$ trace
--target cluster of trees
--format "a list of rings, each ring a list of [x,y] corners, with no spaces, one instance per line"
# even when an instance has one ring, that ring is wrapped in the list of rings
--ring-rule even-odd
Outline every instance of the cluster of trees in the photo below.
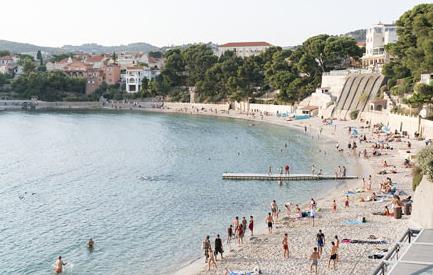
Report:
[[[387,52],[393,56],[392,62],[384,66],[383,71],[384,75],[389,79],[387,85],[388,89],[395,95],[402,95],[414,92],[412,96],[407,102],[415,106],[425,103],[433,103],[433,89],[427,85],[414,85],[420,78],[420,74],[433,72],[433,4],[420,4],[403,14],[396,23],[397,27],[398,40],[396,43],[388,44],[386,48]]]
[[[41,100],[48,101],[60,101],[69,99],[74,100],[79,100],[83,98],[85,93],[85,87],[86,83],[85,79],[79,78],[73,78],[66,76],[63,72],[55,71],[49,71],[51,72],[33,70],[26,72],[12,82],[11,88],[11,92],[15,94],[20,98],[30,98],[34,96]]]
[[[342,69],[348,67],[352,61],[362,56],[363,50],[359,48],[353,38],[342,36],[317,35],[308,39],[301,45],[293,49],[283,49],[279,47],[271,47],[259,55],[243,58],[238,57],[234,52],[227,52],[218,58],[208,45],[200,44],[193,45],[186,48],[170,49],[165,54],[165,67],[158,78],[143,86],[143,94],[150,96],[168,96],[175,100],[186,101],[189,97],[189,88],[193,87],[196,91],[196,100],[203,102],[217,102],[228,100],[254,99],[269,91],[279,90],[278,101],[285,102],[292,102],[300,100],[309,95],[320,83],[322,73],[334,69]]]

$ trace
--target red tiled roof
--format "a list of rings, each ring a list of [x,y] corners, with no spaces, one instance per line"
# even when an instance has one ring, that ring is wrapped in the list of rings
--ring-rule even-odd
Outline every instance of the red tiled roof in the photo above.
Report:
[[[10,56],[2,56],[4,57],[0,57],[0,60],[12,60],[14,59]]]
[[[221,45],[218,47],[248,47],[265,46],[273,46],[270,43],[261,41],[262,42],[232,42]]]
[[[362,42],[358,42],[355,44],[359,47],[365,47],[366,46],[366,42],[364,42],[360,41]]]
[[[99,62],[100,62],[106,57],[102,56],[91,56],[87,58],[86,57],[86,62],[92,63]]]

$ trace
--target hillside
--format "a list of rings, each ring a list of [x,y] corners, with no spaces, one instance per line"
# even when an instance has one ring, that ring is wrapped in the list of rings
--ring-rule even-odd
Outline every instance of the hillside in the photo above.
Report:
[[[344,34],[345,36],[349,36],[353,38],[358,42],[365,42],[366,40],[366,29],[361,29],[357,30]]]
[[[74,52],[78,51],[88,53],[108,53],[125,51],[130,52],[144,52],[155,51],[159,50],[159,48],[150,44],[142,42],[136,43],[131,43],[126,45],[112,46],[105,46],[94,43],[90,43],[76,46],[70,45],[66,45],[59,48],[57,47],[48,47],[35,45],[27,43],[22,43],[4,40],[0,40],[0,50],[7,50],[14,53],[36,52],[40,50],[40,51],[45,52],[52,54],[56,54],[68,52]]]
[[[62,46],[64,47],[60,48],[66,52],[72,52],[79,51],[89,53],[100,53],[123,52],[144,52],[146,53],[151,51],[155,51],[159,50],[159,48],[150,44],[142,42],[137,43],[131,43],[126,45],[112,46],[105,46],[94,43],[83,44],[78,46],[68,45]]]
[[[60,53],[64,51],[60,49],[52,47],[47,47],[39,46],[27,43],[22,43],[4,40],[0,40],[0,50],[6,50],[15,53],[36,52],[39,50],[43,52],[56,53]]]

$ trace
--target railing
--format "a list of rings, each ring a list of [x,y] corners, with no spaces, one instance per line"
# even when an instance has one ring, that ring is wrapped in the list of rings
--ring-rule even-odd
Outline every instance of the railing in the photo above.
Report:
[[[413,229],[408,229],[401,238],[392,248],[384,258],[377,268],[373,271],[372,275],[385,275],[387,271],[389,266],[395,264],[396,260],[398,262],[400,249],[404,243],[406,243],[410,244],[413,238],[415,237],[419,234],[421,230]]]

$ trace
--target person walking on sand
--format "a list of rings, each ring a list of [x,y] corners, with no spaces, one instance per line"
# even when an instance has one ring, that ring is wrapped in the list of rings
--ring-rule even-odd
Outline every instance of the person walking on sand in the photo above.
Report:
[[[335,214],[336,213],[337,207],[337,205],[336,200],[333,200],[332,206],[332,210]]]
[[[316,226],[315,225],[315,217],[316,213],[315,212],[315,208],[312,207],[310,210],[310,217],[312,221],[312,227]]]
[[[251,235],[252,236],[253,236],[254,226],[254,221],[253,216],[250,216],[250,219],[248,227],[250,231]]]
[[[323,230],[319,230],[318,234],[316,236],[317,240],[317,244],[318,250],[320,254],[320,256],[323,252],[323,248],[325,244],[325,236],[322,231]]]
[[[233,225],[229,225],[228,229],[227,230],[228,237],[227,238],[227,244],[229,244],[233,237]]]
[[[270,234],[272,233],[273,223],[274,221],[272,216],[271,213],[268,213],[268,215],[266,219],[267,224],[268,228],[268,233]]]
[[[312,260],[312,262],[310,266],[310,272],[313,272],[313,268],[314,266],[315,274],[318,274],[318,260],[320,259],[320,255],[318,251],[317,247],[314,247],[313,252],[310,257],[310,260]]]
[[[243,231],[245,232],[247,228],[247,221],[245,217],[242,218],[242,223]]]
[[[271,204],[271,211],[273,216],[276,222],[277,220],[278,222],[278,208],[277,204],[275,200],[273,200]]]
[[[221,254],[221,260],[223,260],[223,251],[224,253],[222,241],[219,234],[217,234],[217,238],[215,240],[215,250],[214,254],[215,256],[215,260],[217,260],[218,253]]]
[[[204,252],[205,258],[205,263],[207,263],[209,258],[209,254],[208,252],[211,248],[210,237],[208,234],[205,238],[205,239],[202,243],[202,248]]]
[[[337,251],[338,249],[334,242],[331,242],[332,247],[331,249],[330,258],[328,264],[328,268],[330,268],[330,264],[332,260],[333,262],[333,269],[336,270]]]
[[[208,271],[210,271],[212,264],[214,265],[217,270],[217,266],[215,256],[213,252],[211,246],[208,250]]]
[[[282,243],[283,247],[283,257],[285,258],[289,258],[289,252],[288,239],[288,235],[289,234],[285,233]]]
[[[335,235],[334,240],[335,245],[337,249],[337,256],[336,261],[339,261],[338,250],[339,249],[340,241],[337,235]]]
[[[68,263],[63,262],[62,258],[63,257],[59,256],[56,261],[55,263],[54,272],[57,273],[62,273],[63,271],[63,266],[64,266]]]
[[[244,244],[243,243],[244,233],[243,226],[241,225],[239,226],[238,226],[237,230],[236,234],[237,232],[238,241],[238,245]]]
[[[349,197],[350,196],[346,195],[345,203],[343,204],[345,204],[345,208],[348,208],[349,206]]]

